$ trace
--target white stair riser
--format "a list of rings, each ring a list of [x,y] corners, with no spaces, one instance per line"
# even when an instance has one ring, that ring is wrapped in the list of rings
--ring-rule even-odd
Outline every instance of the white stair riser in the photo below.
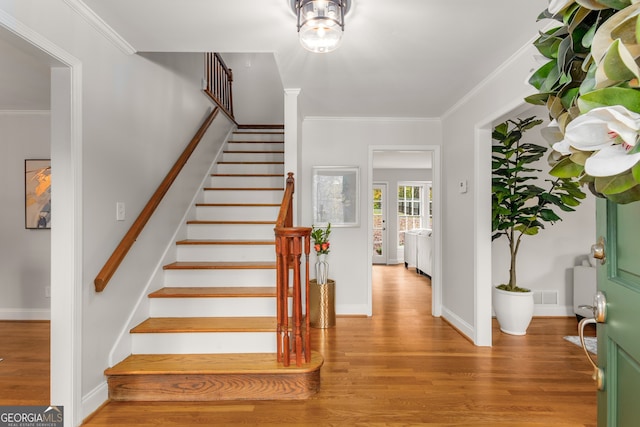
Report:
[[[250,239],[265,240],[274,239],[274,232],[275,224],[189,224],[187,227],[187,239],[213,239],[217,240],[226,239]]]
[[[234,269],[230,270],[216,269],[201,269],[199,270],[165,270],[164,279],[164,285],[168,287],[213,287],[217,286],[222,287],[249,287],[272,286],[276,285],[276,269]]]
[[[275,332],[220,332],[210,333],[206,332],[200,333],[132,333],[132,354],[196,354],[219,353],[267,353],[276,352],[276,336]]]
[[[284,157],[283,153],[231,153],[225,152],[227,153],[223,153],[223,161],[228,162],[273,162],[275,161],[282,162]]]
[[[150,311],[151,317],[233,317],[240,316],[244,317],[259,316],[276,316],[276,297],[256,297],[254,298],[151,298],[150,301],[151,306]]]
[[[280,142],[284,141],[284,134],[280,131],[276,132],[270,132],[248,133],[236,133],[235,131],[231,138],[231,141],[271,141]]]
[[[226,174],[245,174],[249,173],[258,174],[284,174],[284,164],[217,164],[217,173]]]
[[[229,206],[201,206],[196,208],[196,218],[199,220],[212,220],[227,221],[231,220],[238,221],[247,221],[251,220],[266,221],[276,221],[279,211],[279,206],[249,206],[245,207]],[[273,226],[271,230],[273,231]]]
[[[204,202],[207,203],[281,203],[283,196],[283,190],[206,190],[204,193]]]
[[[284,188],[286,183],[283,176],[263,177],[265,176],[240,176],[236,177],[228,176],[212,176],[210,182],[210,187],[222,188]]]
[[[177,261],[193,261],[197,262],[202,261],[268,261],[275,262],[275,245],[230,245],[226,244],[222,245],[196,245],[191,244],[187,245],[178,245],[177,250]]]
[[[239,142],[235,142],[229,141],[227,146],[228,150],[233,151],[284,151],[284,144],[280,142],[264,142],[266,143],[258,142],[245,143]]]

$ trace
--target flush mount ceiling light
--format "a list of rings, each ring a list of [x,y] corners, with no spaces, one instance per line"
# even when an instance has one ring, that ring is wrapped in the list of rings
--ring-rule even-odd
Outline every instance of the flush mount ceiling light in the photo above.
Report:
[[[333,51],[339,46],[344,30],[344,17],[350,8],[351,0],[290,0],[292,8],[297,17],[297,26],[300,42],[304,48],[310,51],[318,53],[325,53]]]

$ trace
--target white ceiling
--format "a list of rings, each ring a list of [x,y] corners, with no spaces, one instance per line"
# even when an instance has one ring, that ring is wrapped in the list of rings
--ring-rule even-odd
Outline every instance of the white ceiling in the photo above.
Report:
[[[460,0],[454,1],[418,0],[352,0],[352,8],[346,19],[345,35],[339,50],[328,54],[314,54],[306,51],[298,44],[294,16],[289,7],[290,0],[64,0],[70,3],[85,3],[138,52],[213,52],[245,54],[251,63],[251,53],[273,53],[277,67],[270,81],[281,81],[284,88],[301,88],[300,105],[305,116],[354,117],[440,117],[520,48],[533,39],[542,26],[535,19],[547,5],[547,0]],[[0,110],[45,110],[49,108],[49,68],[52,64],[49,58],[8,32],[0,29]],[[374,153],[374,168],[431,168],[431,153],[399,152]]]
[[[301,88],[299,103],[305,116],[400,117],[440,117],[516,51],[535,37],[541,26],[535,19],[547,4],[547,0],[467,0],[447,1],[425,0],[355,0],[346,20],[345,34],[342,45],[337,51],[327,54],[308,53],[298,44],[294,16],[286,0],[85,0],[83,1],[139,52],[195,52],[214,51],[224,53],[273,52],[278,68],[279,78],[285,88]],[[6,31],[0,31],[0,109],[41,109],[48,104],[48,76],[42,58],[28,49],[16,45]],[[64,0],[78,3],[83,0]]]
[[[338,50],[328,54],[315,54],[307,52],[298,44],[294,17],[287,0],[83,0],[87,5],[139,52],[200,52],[209,51],[233,53],[272,52],[275,56],[283,86],[287,88],[301,88],[300,103],[304,116],[396,117],[440,117],[495,69],[535,36],[542,25],[535,20],[547,4],[547,0],[354,0],[346,21],[343,43]]]

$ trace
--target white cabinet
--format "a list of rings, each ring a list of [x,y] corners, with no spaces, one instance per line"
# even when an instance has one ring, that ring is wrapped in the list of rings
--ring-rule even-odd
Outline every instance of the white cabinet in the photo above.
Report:
[[[418,272],[431,276],[432,272],[432,229],[416,229],[405,232],[404,249],[404,260],[406,268],[416,268]]]
[[[432,273],[432,234],[431,230],[425,230],[424,232],[420,232],[417,236],[417,252],[416,256],[417,262],[417,269],[419,273],[425,274],[431,277]]]
[[[417,230],[410,230],[405,233],[404,244],[404,262],[406,268],[412,268],[417,267],[416,253],[417,247]]]

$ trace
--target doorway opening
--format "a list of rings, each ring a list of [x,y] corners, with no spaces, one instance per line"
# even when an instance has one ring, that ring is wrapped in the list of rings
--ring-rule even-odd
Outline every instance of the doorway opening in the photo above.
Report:
[[[50,371],[50,401],[52,405],[64,406],[70,426],[81,422],[81,388],[80,379],[81,355],[80,338],[81,334],[79,305],[81,300],[82,262],[81,249],[81,157],[81,100],[82,92],[81,62],[38,33],[7,15],[0,14],[0,36],[18,49],[24,51],[50,67],[50,108],[51,120],[50,153],[52,174],[51,197],[52,226],[51,230],[50,315],[51,320],[50,337],[51,366]]]
[[[381,264],[391,265],[404,263],[404,249],[401,243],[400,223],[407,210],[403,208],[403,215],[399,215],[399,206],[406,207],[406,201],[398,202],[398,189],[400,183],[424,183],[424,189],[429,181],[432,186],[430,192],[432,203],[428,210],[430,212],[433,230],[432,283],[432,315],[441,316],[441,297],[440,262],[441,240],[439,227],[440,221],[440,146],[418,145],[396,146],[369,146],[369,176],[368,207],[369,253],[370,265],[368,270],[369,316],[372,312],[372,270],[374,265]],[[416,212],[426,209],[423,205],[416,207]],[[410,212],[413,213],[413,199]]]

